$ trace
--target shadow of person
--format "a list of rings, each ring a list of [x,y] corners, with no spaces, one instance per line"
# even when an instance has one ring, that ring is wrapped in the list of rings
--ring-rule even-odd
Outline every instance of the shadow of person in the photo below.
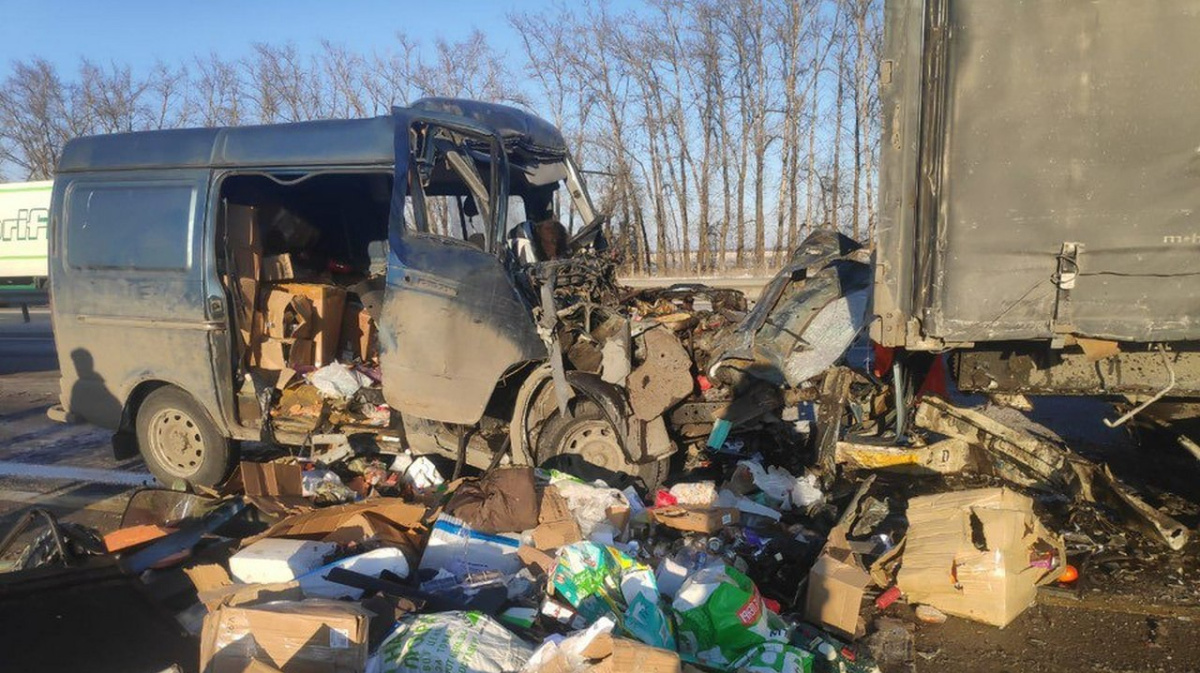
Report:
[[[70,380],[71,386],[67,407],[68,412],[79,419],[104,428],[117,429],[121,421],[122,404],[109,388],[103,377],[95,370],[93,357],[87,349],[77,348],[70,353],[73,371],[62,373],[65,381]]]

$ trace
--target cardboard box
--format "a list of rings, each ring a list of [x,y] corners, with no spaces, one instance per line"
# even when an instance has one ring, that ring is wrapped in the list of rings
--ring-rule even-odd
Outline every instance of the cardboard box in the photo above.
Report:
[[[648,510],[656,522],[661,524],[682,531],[706,533],[715,533],[730,525],[735,524],[739,521],[739,510],[731,508],[703,508],[675,505],[664,507],[652,508]]]
[[[257,207],[234,204],[227,204],[225,214],[226,235],[229,246],[234,249],[243,248],[262,253],[262,243],[258,226],[258,218],[259,212]]]
[[[282,671],[302,673],[350,673],[364,670],[368,652],[369,613],[360,606],[350,603],[317,599],[302,601],[281,601],[255,606],[223,606],[206,616],[201,637],[200,670],[204,673],[239,673],[266,665]]]
[[[808,575],[805,620],[811,623],[819,624],[850,639],[855,638],[862,601],[866,587],[871,583],[871,576],[853,562],[852,553],[843,549],[831,549],[827,547],[810,570]]]
[[[296,464],[274,463],[259,463],[243,461],[238,465],[246,497],[256,506],[265,511],[275,514],[281,514],[297,508],[309,508],[311,504],[303,495],[301,467]]]
[[[247,584],[288,582],[325,564],[325,559],[337,550],[336,543],[276,538],[265,538],[243,548],[229,559],[229,569],[232,576],[239,581]]]
[[[532,532],[531,537],[535,548],[545,551],[553,550],[583,540],[580,527],[574,520],[568,520],[539,524]]]
[[[383,539],[393,546],[402,546],[413,558],[423,539],[425,507],[385,498],[377,500],[323,508],[285,518],[258,536],[247,540],[246,544],[269,538],[311,539],[342,543],[352,540],[359,541],[374,536]]]
[[[534,545],[538,550],[549,551],[582,540],[582,532],[572,514],[567,501],[554,485],[550,485],[543,491],[538,516],[539,524],[533,531],[531,536]]]
[[[340,352],[348,353],[351,358],[356,358],[366,362],[375,361],[378,357],[378,338],[376,324],[367,311],[360,305],[346,307],[342,327]]]
[[[311,283],[288,283],[274,286],[275,289],[310,299],[312,307],[312,339],[314,343],[314,353],[313,364],[319,367],[336,360],[345,305],[346,294],[344,290],[334,286]]]
[[[1057,579],[1066,563],[1065,550],[1061,539],[1049,532],[1034,515],[1032,499],[1005,488],[988,488],[913,498],[908,502],[907,516],[909,524],[896,583],[910,602],[928,604],[950,614],[1002,627],[1034,603],[1038,587]],[[1053,570],[1030,565],[1031,557],[1043,554],[1057,557],[1057,568]]]
[[[262,261],[262,268],[261,279],[265,281],[272,282],[291,280],[297,278],[296,270],[292,258],[291,254],[284,254],[265,257]]]
[[[273,339],[306,338],[313,336],[316,329],[313,303],[310,298],[294,294],[275,287],[267,287],[263,303],[265,310],[264,335]]]
[[[632,672],[643,673],[681,673],[681,661],[679,655],[675,652],[650,646],[639,642],[623,638],[615,638],[607,634],[602,634],[594,639],[582,650],[582,655],[588,660],[598,660],[585,670],[589,673],[606,673],[610,671],[614,673]]]
[[[265,338],[259,343],[251,361],[255,367],[266,370],[284,370],[315,365],[315,355],[316,349],[315,342],[310,339],[283,339]]]
[[[261,463],[242,461],[240,467],[243,484],[246,495],[257,496],[302,496],[302,470],[298,464],[276,463]]]

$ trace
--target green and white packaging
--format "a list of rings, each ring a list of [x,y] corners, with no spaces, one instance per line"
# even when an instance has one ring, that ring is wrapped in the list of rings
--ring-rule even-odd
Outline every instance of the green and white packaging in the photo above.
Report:
[[[716,564],[701,569],[686,580],[674,599],[672,607],[675,612],[680,654],[685,660],[721,668],[728,668],[755,647],[768,642],[787,643],[787,634],[782,621],[766,608],[756,586],[746,575],[724,564]]]
[[[563,547],[558,554],[556,567],[551,579],[556,592],[576,609],[581,617],[589,624],[607,615],[612,617],[620,629],[645,644],[664,649],[676,650],[675,641],[667,615],[659,603],[659,594],[654,575],[648,566],[637,562],[616,548],[585,541]]]
[[[402,619],[396,628],[383,642],[376,653],[368,662],[367,673],[515,673],[521,670],[535,649],[489,616],[473,611],[452,611],[440,613],[410,615]]]
[[[734,663],[734,669],[740,673],[812,673],[814,658],[812,654],[802,649],[787,644],[775,642],[767,642],[752,649]]]

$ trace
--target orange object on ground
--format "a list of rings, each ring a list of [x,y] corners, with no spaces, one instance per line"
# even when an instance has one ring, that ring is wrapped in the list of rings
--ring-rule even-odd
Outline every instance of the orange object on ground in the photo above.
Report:
[[[176,529],[149,524],[143,524],[116,530],[104,536],[105,545],[108,552],[112,553],[149,542],[173,533]]]
[[[1075,566],[1069,564],[1064,567],[1063,573],[1060,576],[1057,581],[1061,583],[1071,583],[1075,581],[1079,578],[1079,572]]]

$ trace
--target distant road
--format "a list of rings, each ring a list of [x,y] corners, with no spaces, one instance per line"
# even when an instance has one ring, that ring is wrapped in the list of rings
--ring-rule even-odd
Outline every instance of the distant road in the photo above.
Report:
[[[621,283],[636,288],[644,288],[665,287],[676,284],[702,284],[716,288],[740,290],[751,297],[756,297],[772,277],[702,277],[666,276],[654,277],[620,278]]]
[[[56,370],[58,366],[48,307],[38,307],[30,308],[30,322],[25,324],[20,308],[0,308],[0,374]]]

